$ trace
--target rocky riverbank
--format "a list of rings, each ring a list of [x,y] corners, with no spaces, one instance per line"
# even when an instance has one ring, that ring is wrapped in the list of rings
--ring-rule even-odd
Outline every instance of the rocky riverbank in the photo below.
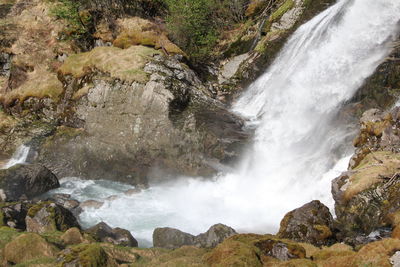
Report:
[[[207,232],[195,236],[172,228],[158,228],[153,231],[153,248],[143,249],[137,248],[138,243],[129,231],[119,228],[112,228],[103,222],[83,231],[76,217],[88,204],[92,209],[98,206],[88,203],[84,205],[66,195],[58,194],[42,199],[37,198],[47,190],[60,186],[57,177],[47,169],[38,165],[19,165],[0,171],[2,193],[3,201],[0,208],[1,219],[0,238],[1,259],[4,267],[19,264],[26,266],[365,266],[395,266],[399,264],[400,244],[397,213],[399,212],[397,183],[398,179],[397,146],[399,142],[400,108],[385,112],[375,109],[366,111],[360,120],[361,128],[355,140],[356,152],[350,162],[348,171],[332,181],[332,190],[337,218],[333,217],[327,207],[317,200],[313,201],[286,214],[281,222],[279,231],[276,235],[266,234],[239,234],[233,229],[222,224],[213,225]],[[18,180],[18,188],[9,182]]]
[[[332,194],[335,201],[335,218],[326,206],[316,199],[288,213],[282,219],[278,234],[240,234],[229,226],[217,224],[197,236],[168,227],[154,229],[153,248],[143,249],[129,230],[111,227],[103,222],[84,230],[79,221],[79,214],[86,208],[100,208],[104,203],[92,200],[81,203],[66,193],[43,197],[49,190],[59,187],[59,178],[69,176],[118,181],[145,188],[152,182],[182,175],[209,177],[221,170],[234,166],[245,145],[251,140],[252,130],[245,127],[245,120],[228,109],[235,97],[271,63],[289,36],[302,24],[332,4],[333,0],[308,0],[244,1],[233,26],[224,25],[208,59],[195,57],[174,42],[180,39],[166,28],[165,8],[160,1],[141,0],[130,4],[121,0],[100,1],[38,0],[0,0],[0,165],[8,159],[21,144],[32,147],[27,159],[29,164],[18,165],[0,171],[0,261],[2,266],[276,266],[400,266],[400,193],[400,107],[388,110],[398,99],[400,84],[400,46],[395,43],[391,53],[348,103],[344,103],[336,119],[337,123],[346,123],[360,119],[361,128],[354,141],[355,151],[347,171],[332,181]],[[125,193],[135,194],[138,188]]]

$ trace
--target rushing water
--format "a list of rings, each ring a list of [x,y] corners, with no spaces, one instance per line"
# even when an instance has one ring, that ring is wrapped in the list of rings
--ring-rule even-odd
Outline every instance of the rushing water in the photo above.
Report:
[[[3,166],[0,166],[0,169],[6,169],[11,167],[15,165],[25,163],[29,154],[30,148],[30,147],[23,145],[17,148],[17,149],[10,160]]]
[[[248,118],[257,127],[254,143],[237,168],[232,172],[218,175],[212,180],[182,177],[173,182],[155,185],[140,193],[129,196],[121,193],[132,187],[103,181],[86,181],[78,179],[64,179],[59,192],[71,193],[78,200],[103,199],[111,195],[119,195],[118,199],[106,202],[101,209],[87,209],[80,217],[85,226],[104,221],[111,225],[128,229],[145,245],[149,242],[154,228],[166,226],[173,227],[195,234],[203,232],[214,223],[224,223],[240,231],[273,232],[277,230],[279,222],[285,213],[313,199],[319,199],[331,207],[330,181],[347,167],[348,158],[344,157],[350,154],[350,145],[348,141],[353,133],[344,125],[335,123],[335,116],[344,102],[350,99],[363,82],[389,53],[391,42],[399,32],[400,0],[342,0],[301,27],[295,32],[271,67],[257,80],[248,89],[234,106],[234,111]]]

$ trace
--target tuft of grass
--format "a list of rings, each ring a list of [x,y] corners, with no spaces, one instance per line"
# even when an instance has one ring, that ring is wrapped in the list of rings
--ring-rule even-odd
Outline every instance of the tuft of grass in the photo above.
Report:
[[[71,75],[77,78],[83,77],[96,69],[102,72],[109,73],[111,77],[130,82],[135,81],[142,83],[148,82],[148,74],[142,69],[152,56],[160,53],[159,51],[145,46],[132,46],[127,49],[122,49],[115,47],[97,47],[89,52],[72,55],[66,60],[59,70],[63,75]]]

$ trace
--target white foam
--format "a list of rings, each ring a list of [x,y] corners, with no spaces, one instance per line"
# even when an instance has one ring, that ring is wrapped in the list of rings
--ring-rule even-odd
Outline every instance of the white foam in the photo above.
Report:
[[[250,118],[257,127],[254,143],[234,172],[219,175],[210,181],[199,178],[182,178],[172,183],[157,185],[136,195],[130,197],[120,194],[121,198],[107,203],[101,209],[83,212],[81,220],[88,225],[103,220],[111,225],[129,229],[136,237],[150,241],[153,228],[165,226],[175,227],[193,234],[203,232],[214,223],[223,223],[241,231],[272,233],[278,229],[280,221],[286,212],[314,199],[320,199],[331,207],[330,180],[346,168],[348,158],[337,160],[352,153],[349,140],[353,133],[344,125],[334,123],[334,119],[342,103],[351,98],[363,82],[390,52],[390,43],[399,33],[400,0],[342,0],[298,29],[288,42],[269,70],[250,86],[247,91],[234,106],[234,111]],[[97,188],[99,195],[108,190],[110,186]],[[348,145],[344,150],[342,144]]]

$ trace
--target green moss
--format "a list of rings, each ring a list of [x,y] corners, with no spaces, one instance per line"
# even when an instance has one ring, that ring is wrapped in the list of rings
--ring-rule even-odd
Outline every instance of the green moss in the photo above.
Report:
[[[11,241],[16,237],[20,235],[20,233],[16,230],[12,228],[3,226],[4,227],[0,227],[0,250],[2,247],[3,249],[5,245]]]
[[[71,75],[77,78],[82,77],[96,70],[110,74],[111,77],[130,82],[135,81],[143,83],[148,82],[148,75],[143,70],[143,68],[153,55],[160,54],[158,50],[143,46],[132,46],[127,49],[122,49],[114,47],[97,47],[89,52],[79,54],[71,55],[60,68],[60,72],[64,75]]]
[[[107,266],[107,255],[103,248],[97,243],[92,244],[81,244],[70,247],[70,251],[68,253],[64,253],[62,256],[64,259],[61,266],[74,260],[78,259],[80,265],[86,267],[98,267]]]
[[[295,4],[294,0],[286,0],[276,11],[272,13],[270,17],[270,21],[274,22],[280,19],[284,14],[295,6]]]
[[[50,11],[51,15],[57,17],[55,18],[62,19],[66,23],[65,32],[67,39],[78,39],[85,35],[89,33],[89,26],[91,22],[92,18],[88,11],[81,11],[81,6],[79,1],[65,0],[51,0],[54,4]]]
[[[48,266],[51,264],[51,266],[56,266],[56,258],[46,257],[42,257],[44,258],[33,259],[35,260],[26,261],[26,262],[15,265],[13,266],[16,267],[22,267],[37,266],[41,266],[42,264]]]
[[[63,242],[61,238],[61,237],[64,233],[60,231],[54,231],[50,232],[47,232],[40,235],[48,242],[53,244],[59,248],[61,248],[65,247]]]

